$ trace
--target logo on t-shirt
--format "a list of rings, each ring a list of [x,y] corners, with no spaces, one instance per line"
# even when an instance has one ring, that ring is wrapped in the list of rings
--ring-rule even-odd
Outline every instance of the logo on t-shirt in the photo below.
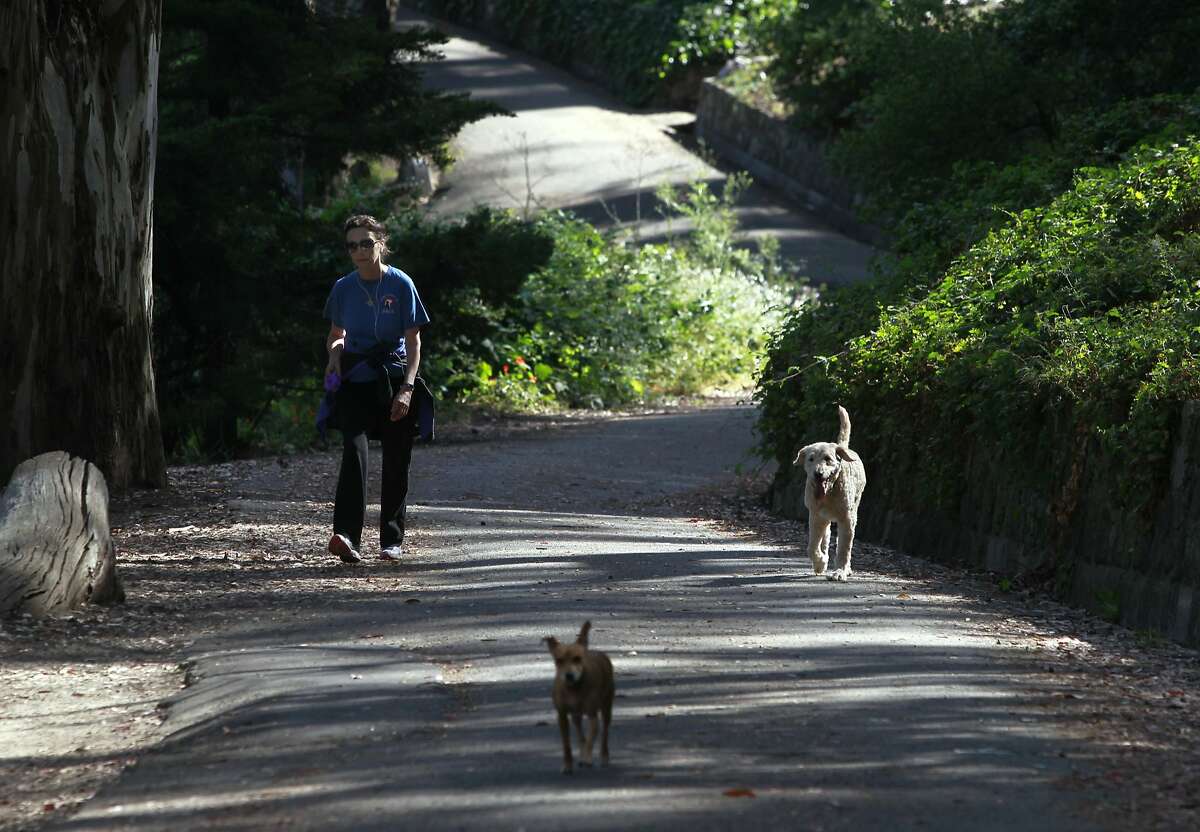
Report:
[[[382,296],[381,304],[382,313],[393,313],[396,311],[397,297],[390,294]]]

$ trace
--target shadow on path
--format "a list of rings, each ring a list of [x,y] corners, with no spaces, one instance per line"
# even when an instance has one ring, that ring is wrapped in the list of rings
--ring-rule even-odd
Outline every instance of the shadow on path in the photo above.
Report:
[[[395,592],[342,593],[322,604],[320,564],[304,567],[290,615],[236,620],[218,637],[196,646],[190,685],[168,709],[172,738],[61,828],[154,830],[204,825],[215,829],[652,829],[723,830],[753,822],[791,829],[1048,830],[1096,829],[1072,786],[1095,750],[1063,736],[1047,713],[1055,694],[1025,656],[999,644],[983,625],[995,617],[984,601],[887,575],[885,558],[864,544],[853,582],[834,583],[812,576],[795,551],[724,533],[671,509],[671,499],[698,484],[732,488],[751,439],[746,409],[724,408],[672,416],[626,419],[528,440],[423,449],[411,512],[419,534],[409,563],[397,569],[323,566],[327,573],[397,582]],[[571,637],[585,618],[593,621],[592,646],[613,656],[617,681],[611,767],[562,776],[549,692],[553,669],[541,637]],[[329,483],[275,476],[246,484],[243,511],[312,516]],[[645,498],[657,506],[658,516],[621,509]]]

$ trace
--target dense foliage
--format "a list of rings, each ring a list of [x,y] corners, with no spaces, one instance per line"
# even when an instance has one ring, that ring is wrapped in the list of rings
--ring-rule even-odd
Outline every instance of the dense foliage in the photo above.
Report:
[[[928,487],[923,496],[950,502],[961,491],[966,435],[981,436],[1009,454],[1030,450],[1049,414],[1064,413],[1103,441],[1120,464],[1126,496],[1150,497],[1149,482],[1158,479],[1179,402],[1200,397],[1200,142],[1194,141],[1162,150],[1144,149],[1123,166],[1081,170],[1075,186],[1043,208],[1024,210],[952,263],[942,280],[924,296],[883,308],[872,323],[845,311],[856,306],[840,302],[791,319],[777,337],[763,387],[766,420],[777,448],[795,447],[805,426],[828,421],[829,401],[840,401],[872,425],[872,434],[888,437],[885,464],[905,460],[905,478]],[[824,350],[801,365],[793,362],[813,347]]]
[[[763,20],[756,30],[757,46],[771,55],[770,73],[803,127],[832,136],[842,168],[889,214],[900,215],[914,199],[925,203],[940,196],[943,183],[960,163],[1014,163],[1031,154],[1058,153],[1066,122],[1089,113],[1105,113],[1121,102],[1168,93],[1190,93],[1200,86],[1200,62],[1193,60],[1200,31],[1200,6],[1168,0],[1019,0],[954,3],[931,0],[880,3],[876,0],[810,0],[790,3],[785,12]]]
[[[433,320],[425,330],[422,373],[442,403],[462,403],[498,410],[535,410],[565,407],[614,407],[750,384],[761,363],[769,332],[777,325],[791,297],[772,252],[734,246],[736,223],[732,205],[749,180],[735,176],[717,193],[701,182],[677,194],[664,188],[658,198],[672,215],[686,216],[696,231],[683,238],[656,245],[635,246],[564,213],[548,213],[525,221],[508,212],[480,209],[464,217],[433,221],[410,209],[388,217],[392,263],[412,275]],[[313,441],[312,420],[318,400],[312,363],[294,396],[282,397],[258,419],[244,423],[242,432],[258,447],[285,449]],[[351,191],[325,209],[331,225],[353,206],[387,214],[370,193]],[[318,342],[318,322],[308,336]]]
[[[494,351],[476,364],[478,386],[466,395],[477,400],[523,404],[552,403],[597,407],[641,402],[665,394],[694,394],[720,387],[749,385],[756,371],[770,330],[777,323],[787,296],[775,284],[777,267],[771,257],[733,246],[735,227],[731,205],[745,180],[732,182],[718,199],[703,183],[694,186],[680,198],[661,192],[660,197],[677,212],[689,214],[698,230],[685,239],[660,245],[627,246],[581,221],[562,215],[548,215],[536,223],[553,236],[556,245],[550,261],[524,284],[491,345]]]
[[[319,313],[331,276],[341,267],[340,238],[320,208],[337,183],[349,155],[442,156],[445,143],[464,124],[496,110],[491,106],[421,88],[419,66],[439,39],[428,33],[391,33],[363,20],[318,17],[303,0],[167,0],[159,90],[160,119],[155,218],[155,345],[159,396],[168,450],[189,447],[211,453],[229,453],[237,447],[238,420],[254,420],[293,383],[297,367],[317,361]]]
[[[774,47],[773,79],[806,125],[823,131],[893,234],[894,261],[873,285],[842,293],[791,317],[776,341],[759,392],[765,408],[764,448],[783,459],[809,424],[825,424],[830,400],[853,402],[862,420],[895,428],[885,464],[911,465],[922,436],[960,437],[964,428],[996,437],[1032,441],[1047,413],[1064,414],[1109,440],[1121,436],[1149,456],[1164,452],[1176,397],[1160,379],[1171,378],[1185,397],[1195,336],[1187,327],[1186,271],[1195,242],[1185,184],[1192,173],[1189,136],[1200,135],[1200,66],[1191,58],[1200,16],[1194,4],[1089,0],[957,4],[814,0],[762,29],[759,36]],[[964,462],[952,446],[917,481],[944,496],[954,495]],[[1130,207],[1145,196],[1140,215]]]

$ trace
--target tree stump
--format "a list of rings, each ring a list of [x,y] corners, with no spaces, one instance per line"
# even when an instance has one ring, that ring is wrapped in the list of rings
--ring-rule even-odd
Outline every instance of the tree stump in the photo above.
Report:
[[[75,608],[86,602],[101,604],[124,601],[124,593],[116,572],[115,549],[111,541],[108,514],[108,491],[103,475],[92,463],[55,450],[25,461],[17,467],[0,498],[0,615],[24,612],[38,617]]]

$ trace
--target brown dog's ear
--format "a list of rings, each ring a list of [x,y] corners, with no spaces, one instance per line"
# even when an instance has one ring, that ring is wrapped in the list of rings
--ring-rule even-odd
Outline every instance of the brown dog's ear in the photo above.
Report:
[[[587,647],[588,643],[588,635],[591,627],[590,620],[584,622],[577,638],[577,643]]]
[[[551,654],[556,654],[560,645],[557,639],[553,636],[550,636],[543,639],[547,646]]]
[[[836,448],[836,453],[838,457],[846,461],[859,461],[859,458],[857,454],[849,449],[839,445]]]

